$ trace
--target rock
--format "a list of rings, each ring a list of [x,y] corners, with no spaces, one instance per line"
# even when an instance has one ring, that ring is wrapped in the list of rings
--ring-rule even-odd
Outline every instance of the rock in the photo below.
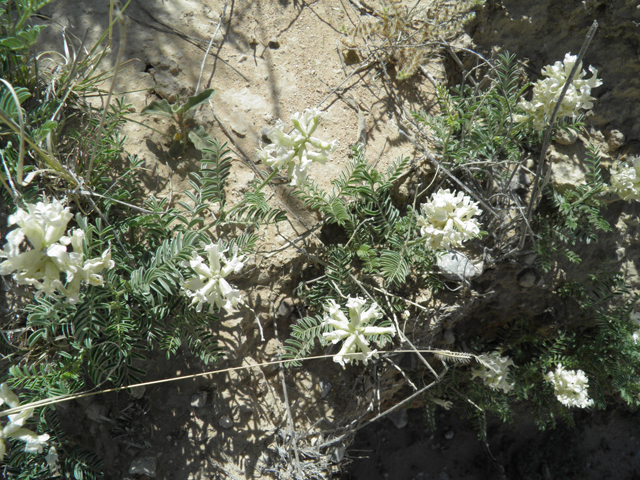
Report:
[[[155,457],[143,457],[134,460],[131,464],[129,470],[128,474],[138,474],[145,475],[151,477],[156,477],[156,467],[157,463]]]
[[[85,410],[86,415],[90,420],[102,423],[102,422],[110,420],[108,418],[108,408],[105,406],[96,402],[88,406]]]
[[[578,137],[577,133],[572,130],[561,130],[555,133],[555,142],[561,145],[573,145],[577,141]]]
[[[200,392],[196,394],[194,394],[191,398],[191,400],[190,405],[195,408],[201,408],[205,406],[207,398],[207,392]]]
[[[453,430],[450,430],[446,432],[444,436],[446,440],[452,440],[454,438],[455,434]]]
[[[320,380],[319,383],[321,391],[320,394],[320,398],[324,399],[325,398],[327,397],[332,387],[331,383],[327,381],[323,380]]]
[[[392,412],[388,414],[388,418],[392,421],[396,428],[401,429],[405,427],[408,423],[408,415],[407,410],[403,409],[399,409]]]
[[[141,386],[137,387],[131,388],[129,393],[132,398],[137,399],[141,399],[144,395],[146,391],[146,387],[144,386]]]
[[[280,48],[280,44],[277,38],[274,37],[269,41],[267,46],[272,49],[278,49]]]
[[[524,288],[528,288],[532,287],[535,283],[536,279],[536,274],[534,270],[530,268],[526,268],[517,274],[517,280],[520,286]]]
[[[226,416],[221,416],[218,423],[222,428],[227,429],[233,427],[234,423],[232,419],[230,417]]]
[[[346,451],[346,447],[343,445],[337,445],[339,446],[335,447],[331,455],[331,459],[333,462],[337,464],[341,462],[344,457]]]
[[[246,125],[237,118],[233,118],[229,121],[229,125],[232,131],[237,135],[242,138],[246,137],[246,136],[248,132]]]
[[[586,170],[581,159],[580,160],[576,154],[571,157],[556,150],[554,146],[550,144],[548,152],[552,174],[551,181],[556,191],[560,193],[570,189],[575,189],[576,186],[586,183],[586,179],[585,174]]]
[[[289,317],[293,313],[294,309],[293,301],[285,297],[280,303],[276,312],[277,317],[280,319],[285,319]]]
[[[625,137],[620,131],[616,130],[610,130],[605,133],[606,140],[609,147],[609,152],[613,152],[617,150],[624,145],[625,141]]]
[[[446,330],[444,336],[445,342],[450,345],[454,344],[455,342],[455,334],[450,330]]]
[[[446,278],[453,281],[457,281],[468,280],[477,276],[479,273],[469,258],[459,252],[451,251],[438,256],[437,260],[437,264]]]
[[[242,63],[246,61],[248,57],[246,56],[248,55],[242,54],[238,59],[238,63]]]

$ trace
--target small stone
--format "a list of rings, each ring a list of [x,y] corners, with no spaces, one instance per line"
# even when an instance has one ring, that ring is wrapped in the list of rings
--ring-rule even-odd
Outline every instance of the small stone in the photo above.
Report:
[[[271,131],[272,129],[269,127],[263,127],[261,130],[261,140],[266,144],[271,144],[272,142],[268,135]]]
[[[455,434],[453,430],[449,430],[451,431],[447,431],[444,436],[446,440],[452,440],[454,438]]]
[[[277,38],[272,38],[268,43],[268,47],[272,49],[278,49],[280,48],[280,44]]]
[[[578,136],[576,132],[572,130],[561,130],[555,133],[555,142],[561,145],[573,145],[577,140]]]
[[[396,427],[396,428],[401,429],[405,427],[408,423],[408,415],[407,410],[403,409],[399,409],[388,414],[389,418]]]
[[[247,134],[247,127],[242,123],[234,119],[230,120],[229,125],[232,131],[237,135],[242,138],[244,138]]]
[[[96,402],[91,404],[85,410],[87,417],[91,420],[101,423],[105,421],[109,421],[108,416],[108,408],[105,406]]]
[[[524,288],[528,288],[532,287],[535,283],[536,279],[536,275],[534,269],[523,269],[518,275],[517,279],[520,286]]]
[[[452,251],[439,255],[437,258],[437,264],[445,277],[453,281],[458,281],[467,280],[476,277],[479,273],[469,258],[459,252]]]
[[[222,428],[227,429],[233,427],[234,423],[232,419],[230,417],[226,416],[222,416],[219,420],[219,424]]]
[[[330,382],[324,380],[320,380],[319,383],[321,391],[320,396],[323,399],[327,397],[332,387],[332,386]]]
[[[248,55],[242,54],[244,55],[240,55],[240,57],[238,59],[238,63],[242,63],[246,61],[248,57],[246,56]]]
[[[135,399],[141,399],[144,395],[146,391],[146,387],[144,386],[138,386],[140,387],[135,387],[130,390],[130,396]]]
[[[345,446],[343,445],[338,445],[333,451],[331,456],[331,460],[335,463],[337,464],[341,462],[344,457],[346,450]]]
[[[195,408],[202,408],[206,404],[207,396],[207,392],[200,392],[196,394],[195,394],[191,397],[191,401],[190,405]]]
[[[444,339],[447,344],[452,345],[455,343],[455,334],[450,330],[446,330],[444,335]]]
[[[281,301],[279,306],[276,312],[276,314],[279,319],[286,319],[292,314],[294,310],[294,306],[292,300],[286,298]]]
[[[129,470],[129,474],[140,474],[152,477],[156,476],[156,457],[143,457],[134,460],[131,464]]]
[[[609,147],[609,151],[612,152],[617,150],[624,145],[625,139],[624,134],[617,130],[609,130],[611,131],[605,132],[605,136]]]

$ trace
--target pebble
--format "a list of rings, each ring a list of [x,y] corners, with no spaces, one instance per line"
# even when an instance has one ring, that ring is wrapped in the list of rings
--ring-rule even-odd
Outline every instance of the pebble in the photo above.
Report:
[[[199,392],[201,393],[194,394],[191,398],[191,400],[190,405],[195,408],[201,408],[205,405],[207,398],[207,392]]]
[[[476,277],[479,273],[469,258],[459,252],[452,251],[442,254],[437,257],[437,264],[445,277],[453,281],[460,281],[464,279],[470,279]]]
[[[451,431],[447,431],[444,436],[446,440],[451,440],[453,439],[455,434],[454,431],[450,430]]]
[[[327,397],[332,387],[332,386],[330,382],[324,380],[320,380],[319,383],[321,391],[320,396],[323,399]]]
[[[518,282],[520,286],[524,288],[528,288],[532,287],[535,283],[536,277],[535,271],[531,269],[525,269],[518,274]]]
[[[294,306],[292,300],[285,298],[280,303],[277,309],[276,314],[279,319],[286,319],[292,314],[294,310]]]
[[[244,54],[242,55],[238,58],[238,63],[241,63],[247,60],[248,56]]]
[[[408,423],[408,415],[407,410],[403,409],[399,409],[390,413],[388,416],[397,429],[401,429],[405,427]]]
[[[234,424],[233,420],[230,417],[226,416],[221,416],[219,420],[219,424],[222,428],[227,429],[231,428]]]
[[[144,395],[146,391],[146,387],[144,386],[138,386],[140,387],[135,387],[131,389],[130,390],[130,395],[135,399],[141,399]]]
[[[143,457],[134,460],[131,464],[129,470],[129,474],[140,474],[152,477],[156,476],[156,457]]]
[[[572,145],[576,142],[578,137],[576,132],[572,130],[561,130],[555,133],[555,142],[561,145]]]
[[[624,145],[625,139],[624,134],[617,130],[613,130],[605,132],[605,134],[610,151],[612,152],[617,150]]]

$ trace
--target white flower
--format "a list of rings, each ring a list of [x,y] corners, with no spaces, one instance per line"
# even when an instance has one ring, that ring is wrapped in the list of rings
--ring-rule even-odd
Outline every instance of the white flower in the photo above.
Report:
[[[453,402],[451,401],[445,400],[438,398],[431,398],[432,402],[438,405],[443,407],[446,410],[450,410],[453,404]]]
[[[192,299],[191,305],[196,305],[196,311],[201,313],[204,303],[210,303],[209,311],[213,313],[213,307],[223,308],[228,312],[234,311],[237,305],[242,302],[239,290],[233,288],[224,278],[233,272],[238,273],[243,267],[244,256],[238,257],[237,248],[235,249],[233,258],[229,260],[225,256],[221,241],[217,244],[210,244],[204,247],[208,257],[208,265],[204,263],[204,259],[196,254],[185,266],[191,267],[199,276],[188,279],[182,286],[183,293]]]
[[[585,408],[594,405],[594,401],[588,397],[588,379],[585,373],[581,370],[564,370],[561,363],[559,364],[554,372],[548,372],[544,377],[546,381],[553,383],[555,395],[560,402],[568,407],[574,407]]]
[[[8,423],[0,431],[0,461],[6,452],[6,447],[4,442],[4,438],[11,437],[25,442],[25,452],[30,453],[42,453],[44,447],[49,438],[48,434],[39,435],[23,427],[25,423],[33,414],[33,409],[26,409],[16,414],[8,415]],[[0,386],[0,405],[7,403],[10,408],[18,407],[20,404],[19,398],[14,393],[10,391],[7,385],[3,383]]]
[[[299,185],[305,182],[310,167],[313,162],[324,163],[327,159],[329,154],[337,149],[337,141],[326,142],[312,136],[318,125],[321,113],[315,109],[307,109],[301,113],[296,113],[291,116],[295,129],[291,135],[284,132],[285,125],[281,120],[277,121],[275,127],[268,132],[267,136],[273,143],[262,148],[257,151],[258,157],[275,170],[286,169],[292,186]],[[319,151],[314,151],[309,148],[312,147]]]
[[[478,220],[471,218],[482,213],[477,203],[471,201],[470,197],[461,192],[455,195],[448,190],[441,189],[437,192],[432,194],[432,200],[420,206],[422,215],[418,215],[417,221],[422,236],[426,237],[428,246],[433,250],[448,249],[461,246],[464,241],[480,236],[480,230]]]
[[[634,157],[631,161],[632,165],[624,164],[618,164],[613,166],[611,170],[611,183],[609,190],[617,195],[624,200],[633,200],[640,201],[640,157]]]
[[[578,57],[567,53],[563,62],[557,61],[553,66],[549,65],[542,69],[542,75],[547,78],[538,80],[533,86],[533,96],[531,102],[521,99],[519,106],[525,111],[527,115],[518,115],[516,119],[520,121],[531,119],[535,128],[542,131],[546,126],[546,122],[551,116],[569,75]],[[598,71],[590,65],[589,70],[593,75],[588,79],[584,79],[586,71],[582,70],[582,64],[580,64],[576,74],[563,99],[557,114],[557,119],[564,117],[573,117],[579,109],[588,110],[592,108],[594,98],[590,95],[591,89],[599,86],[603,83],[597,76]]]
[[[395,326],[382,327],[368,326],[370,322],[382,318],[383,314],[376,303],[364,311],[366,300],[358,297],[354,298],[349,297],[346,305],[349,310],[349,320],[341,310],[339,305],[333,300],[329,300],[328,304],[324,307],[326,312],[322,324],[333,327],[334,331],[323,333],[323,337],[335,344],[344,340],[341,350],[334,357],[334,361],[344,367],[346,363],[361,361],[366,364],[370,358],[377,357],[377,351],[370,349],[368,341],[366,337],[387,334],[395,336]]]
[[[514,383],[508,380],[509,367],[515,366],[514,362],[507,356],[501,357],[497,351],[490,354],[479,355],[482,366],[478,368],[474,368],[472,374],[472,378],[480,377],[487,386],[494,390],[502,389],[504,393],[509,393],[514,387]]]
[[[105,251],[100,258],[85,261],[82,244],[85,233],[79,229],[74,229],[69,236],[64,236],[67,225],[72,216],[68,207],[63,207],[62,203],[55,199],[50,202],[40,202],[36,205],[26,204],[27,210],[20,209],[9,217],[9,225],[17,224],[18,228],[11,231],[6,237],[7,243],[0,253],[0,258],[6,258],[0,265],[0,275],[12,274],[17,283],[21,285],[32,285],[38,290],[50,295],[57,290],[67,296],[70,303],[76,303],[79,299],[80,283],[88,283],[92,285],[103,285],[103,279],[98,273],[104,269],[114,268],[115,264],[111,259],[110,250]],[[26,237],[33,249],[20,252],[20,247]],[[67,286],[60,279],[61,272],[65,274]],[[72,253],[66,249],[70,244],[73,248]]]

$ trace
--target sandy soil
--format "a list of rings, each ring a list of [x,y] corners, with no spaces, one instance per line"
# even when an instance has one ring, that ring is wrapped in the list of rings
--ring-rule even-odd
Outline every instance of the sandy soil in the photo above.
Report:
[[[130,469],[142,460],[156,469],[151,477],[176,480],[215,478],[293,478],[294,444],[302,451],[302,461],[325,478],[338,477],[341,463],[364,453],[368,458],[351,463],[345,478],[370,479],[459,479],[638,478],[640,448],[637,417],[615,412],[581,416],[580,429],[539,433],[523,415],[514,426],[492,426],[489,445],[495,461],[455,411],[444,413],[436,432],[424,432],[420,410],[409,411],[409,426],[399,430],[386,419],[363,430],[352,448],[352,435],[319,453],[316,447],[365,410],[376,378],[324,361],[280,374],[276,369],[258,368],[150,387],[133,393],[98,397],[86,402],[72,402],[60,407],[74,438],[104,455],[107,478],[132,478],[142,474]],[[250,165],[261,142],[263,128],[311,106],[324,112],[319,134],[325,140],[339,139],[340,146],[326,166],[313,168],[312,176],[326,187],[347,162],[350,145],[365,138],[367,155],[383,166],[401,155],[416,156],[415,148],[399,134],[397,125],[403,111],[429,109],[435,87],[421,75],[395,84],[391,95],[379,69],[358,70],[359,63],[343,65],[339,53],[342,27],[358,20],[360,12],[345,0],[290,1],[132,0],[125,14],[125,34],[115,34],[115,49],[124,38],[127,67],[119,75],[116,87],[132,107],[132,118],[142,123],[126,126],[127,152],[145,159],[144,190],[150,194],[181,199],[189,172],[199,169],[195,150],[175,159],[167,153],[170,122],[138,114],[152,100],[194,94],[196,85],[217,90],[211,106],[200,109],[195,120],[214,137],[231,142],[235,160],[228,190],[231,202],[238,201],[255,174]],[[275,199],[297,214],[299,219],[264,233],[262,250],[247,277],[235,279],[240,287],[252,286],[249,303],[258,316],[248,311],[223,318],[219,326],[220,343],[227,355],[215,368],[252,364],[273,359],[279,342],[287,336],[294,309],[279,310],[283,301],[296,305],[292,295],[305,263],[283,238],[294,239],[317,221],[291,199],[286,184],[274,188]],[[48,49],[61,50],[62,27],[93,44],[108,25],[108,3],[101,0],[57,0],[43,11],[52,18],[41,43]],[[204,371],[204,367],[184,349],[176,358],[154,357],[147,363],[148,381]],[[482,16],[476,40],[488,51],[502,40],[497,31],[504,19],[494,12]],[[564,434],[576,445],[573,470],[558,470],[562,463],[549,448],[565,448]],[[509,5],[504,8],[515,22],[543,22],[544,14]],[[616,127],[635,140],[635,132],[628,120],[610,123],[607,109],[597,113],[601,128]],[[517,25],[508,24],[507,46],[523,56],[530,55],[525,47],[541,40],[515,42]],[[424,65],[436,80],[446,80],[445,65],[438,57]],[[560,58],[544,39],[545,53],[537,52],[538,67]],[[288,426],[282,385],[287,391],[295,428]],[[386,392],[396,392],[397,377],[379,372],[388,386]],[[219,25],[210,53],[201,69],[206,48]],[[615,477],[610,459],[622,473]],[[115,64],[113,53],[104,67]]]

